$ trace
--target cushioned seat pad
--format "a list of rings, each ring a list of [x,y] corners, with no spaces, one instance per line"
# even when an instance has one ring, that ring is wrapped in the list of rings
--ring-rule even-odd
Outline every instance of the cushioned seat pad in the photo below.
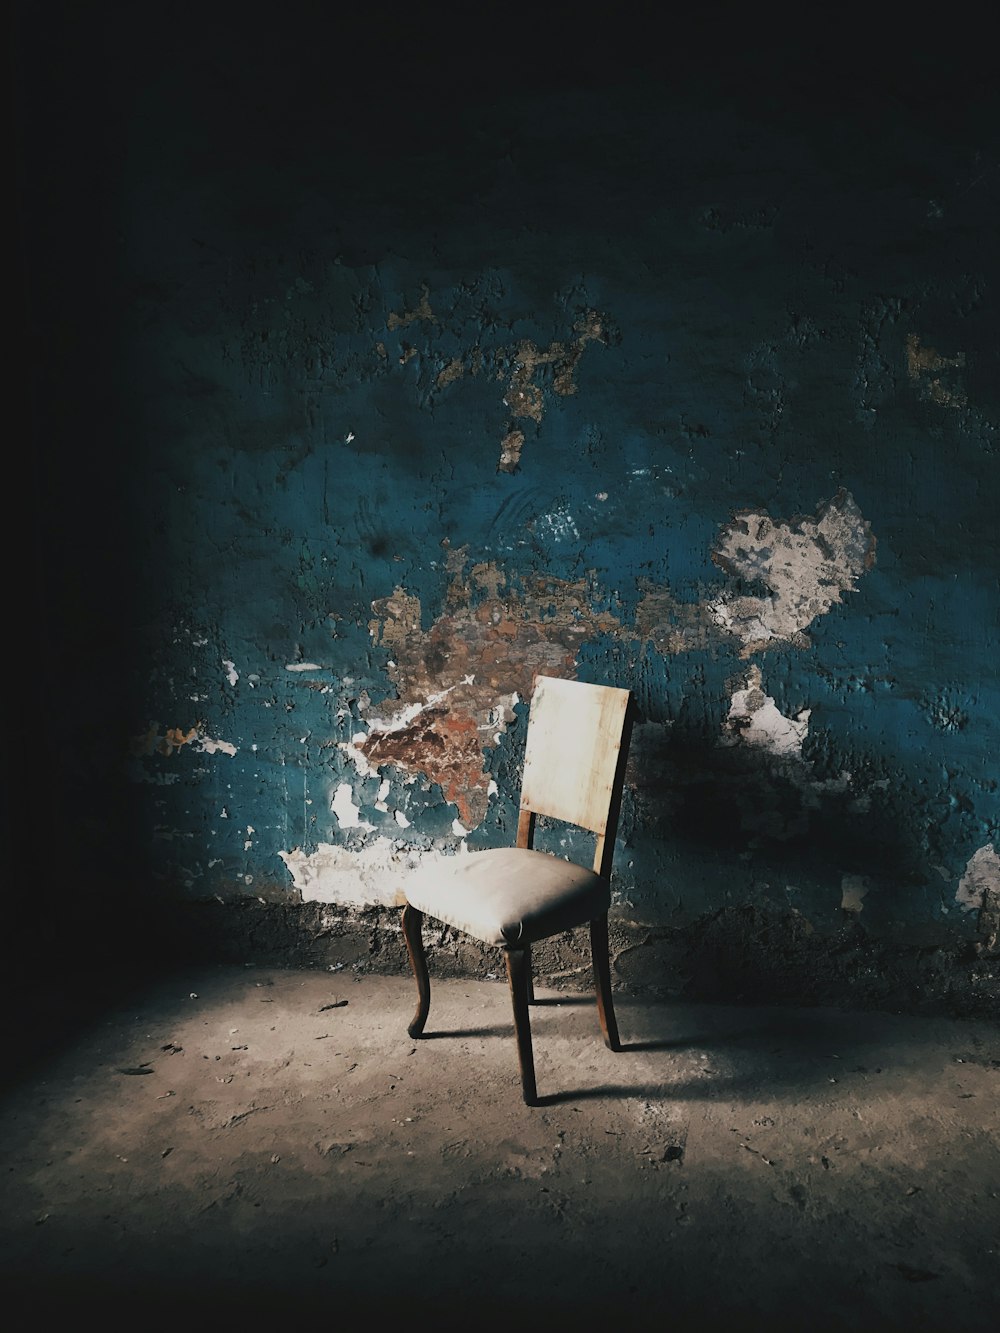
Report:
[[[593,871],[544,852],[519,848],[499,848],[458,855],[420,868],[406,883],[404,890],[408,902],[418,910],[487,943],[525,945],[585,923],[607,912],[610,904],[609,882]]]

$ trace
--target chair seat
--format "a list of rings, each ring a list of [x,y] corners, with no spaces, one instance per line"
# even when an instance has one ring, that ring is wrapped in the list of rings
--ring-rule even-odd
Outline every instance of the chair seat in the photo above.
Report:
[[[524,946],[588,922],[606,913],[610,904],[610,882],[592,870],[545,852],[516,847],[491,849],[458,855],[419,869],[407,882],[404,895],[412,907],[489,944]]]

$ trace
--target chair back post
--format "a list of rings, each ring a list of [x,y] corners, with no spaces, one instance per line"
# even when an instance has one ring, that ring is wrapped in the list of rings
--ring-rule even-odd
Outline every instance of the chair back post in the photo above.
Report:
[[[533,847],[535,824],[535,813],[522,807],[519,812],[516,842],[517,847],[531,850]]]
[[[605,833],[597,838],[593,868],[602,877],[610,879],[616,841],[628,756],[635,713],[635,700],[630,694],[626,709],[619,748]]]

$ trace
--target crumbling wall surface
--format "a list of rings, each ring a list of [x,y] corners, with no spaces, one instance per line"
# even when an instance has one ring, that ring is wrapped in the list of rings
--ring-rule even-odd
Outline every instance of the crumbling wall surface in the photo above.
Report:
[[[764,69],[766,97],[735,58],[726,79],[664,78],[652,62],[594,87],[529,64],[484,92],[449,65],[444,84],[403,60],[385,68],[377,99],[342,64],[333,82],[318,40],[258,49],[252,30],[223,34],[208,24],[200,57],[169,41],[153,77],[115,68],[114,94],[90,115],[119,134],[119,175],[107,195],[119,239],[103,270],[108,339],[115,356],[116,504],[135,596],[115,609],[123,651],[114,719],[93,737],[128,782],[132,868],[171,901],[392,913],[413,866],[512,839],[528,701],[538,672],[630,687],[639,705],[615,868],[613,921],[622,929],[669,931],[746,910],[828,939],[854,931],[980,961],[997,953],[1000,748],[998,464],[996,103],[968,97],[961,126],[908,88],[905,58],[853,102],[834,78],[781,59]],[[38,301],[58,307],[58,265],[38,277]],[[577,849],[565,831],[541,828],[554,851]]]

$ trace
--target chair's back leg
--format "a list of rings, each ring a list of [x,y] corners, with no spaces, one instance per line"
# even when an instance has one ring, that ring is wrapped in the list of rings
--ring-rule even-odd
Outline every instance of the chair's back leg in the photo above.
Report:
[[[421,1037],[429,1013],[430,995],[430,983],[422,937],[422,929],[423,913],[408,904],[403,908],[402,921],[402,929],[412,970],[417,984],[418,1002],[414,1017],[407,1030],[411,1038]]]
[[[607,916],[604,915],[590,922],[590,933],[598,1012],[605,1045],[613,1051],[621,1051],[621,1046],[612,997]]]
[[[530,968],[530,949],[504,947],[513,1011],[524,1104],[536,1105],[537,1097],[529,1014]]]

